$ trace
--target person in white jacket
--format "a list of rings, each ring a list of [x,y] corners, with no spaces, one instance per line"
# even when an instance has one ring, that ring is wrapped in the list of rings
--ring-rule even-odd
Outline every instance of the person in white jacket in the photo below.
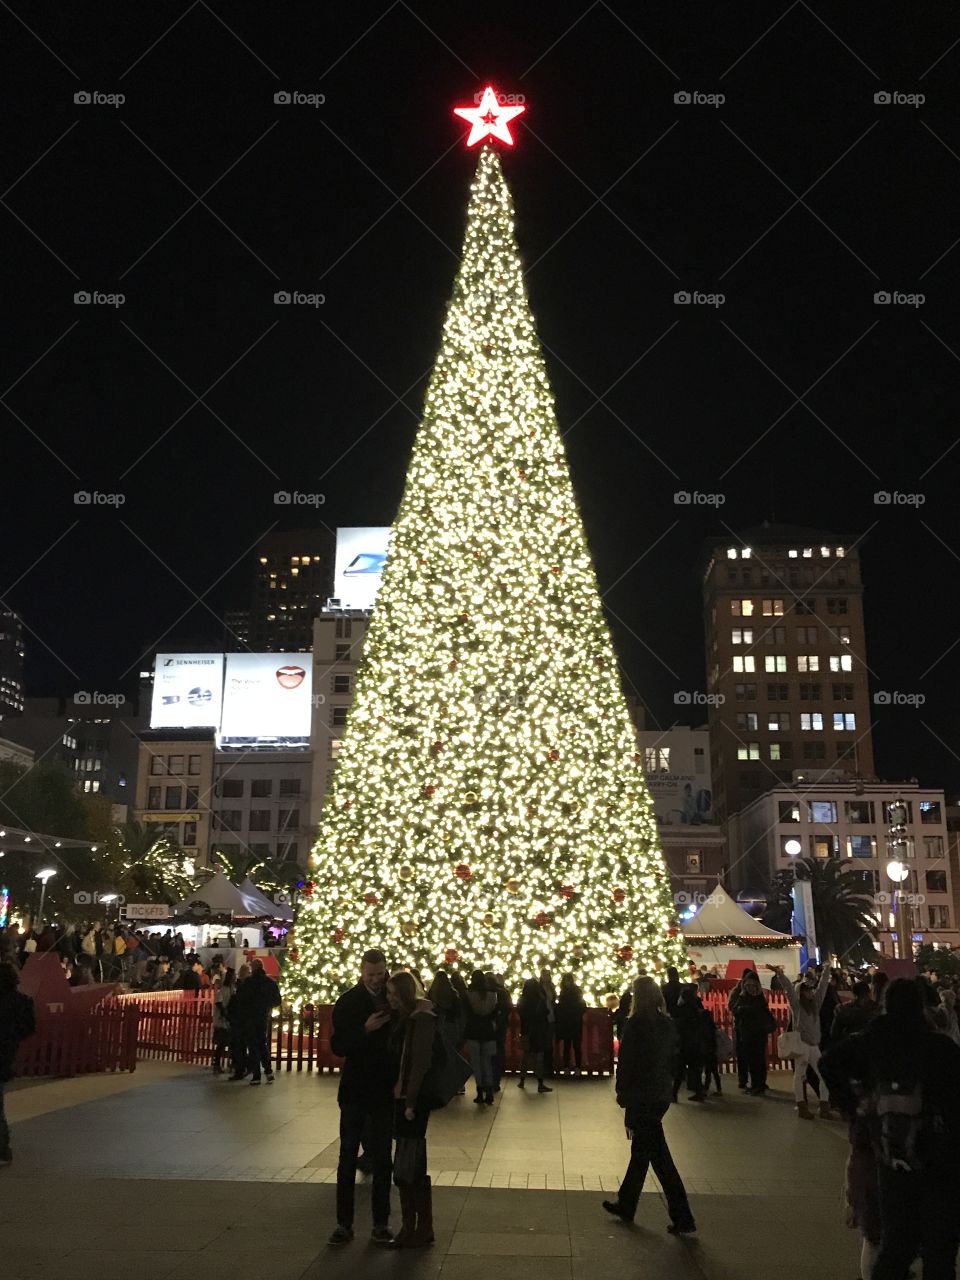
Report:
[[[812,1070],[820,1086],[820,1115],[829,1119],[830,1109],[826,1087],[819,1072],[821,1028],[820,1014],[832,973],[825,964],[818,983],[811,971],[795,986],[785,977],[782,966],[766,966],[773,974],[771,989],[780,991],[785,995],[791,1007],[794,1029],[799,1035],[803,1047],[794,1057],[794,1093],[797,1113],[800,1118],[813,1119],[813,1115],[804,1099],[804,1082],[808,1067]]]

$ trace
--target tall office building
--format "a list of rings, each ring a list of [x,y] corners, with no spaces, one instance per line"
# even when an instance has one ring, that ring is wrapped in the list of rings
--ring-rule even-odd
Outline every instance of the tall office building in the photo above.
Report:
[[[321,611],[332,593],[336,540],[333,531],[322,529],[276,531],[266,536],[254,552],[254,569],[247,641],[251,650],[273,652],[310,650],[313,637],[313,620]]]
[[[766,524],[733,537],[712,539],[706,546],[703,583],[712,778],[717,815],[724,821],[772,788],[792,782],[794,770],[827,770],[867,780],[874,776],[859,552],[845,536],[801,527]]]
[[[24,708],[24,691],[23,668],[24,652],[23,627],[20,617],[9,608],[0,605],[0,716],[20,715]]]

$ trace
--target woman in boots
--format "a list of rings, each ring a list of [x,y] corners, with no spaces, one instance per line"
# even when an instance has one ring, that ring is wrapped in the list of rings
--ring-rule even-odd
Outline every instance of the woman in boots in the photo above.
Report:
[[[522,1048],[523,1052],[518,1087],[524,1089],[526,1072],[532,1069],[536,1075],[539,1093],[549,1093],[553,1090],[544,1084],[545,1054],[552,1041],[552,1025],[549,1019],[547,1003],[541,983],[532,978],[524,983],[517,1006],[520,1018]]]
[[[772,973],[771,989],[783,992],[790,1005],[794,1028],[799,1034],[802,1045],[801,1051],[794,1058],[794,1091],[797,1114],[802,1119],[814,1119],[804,1096],[804,1084],[808,1068],[812,1071],[820,1088],[820,1116],[829,1119],[831,1114],[826,1088],[822,1082],[819,1072],[821,1030],[820,1013],[831,977],[831,969],[825,964],[818,982],[811,970],[796,987],[784,976],[783,966],[767,966]]]
[[[432,1186],[427,1170],[426,1131],[430,1112],[427,1103],[421,1099],[421,1087],[432,1062],[434,1038],[438,1031],[437,1018],[432,1004],[426,997],[417,979],[409,972],[403,971],[392,975],[387,984],[387,999],[397,1018],[392,1036],[399,1060],[399,1070],[394,1092],[395,1103],[394,1130],[396,1145],[394,1160],[394,1179],[399,1191],[403,1226],[394,1239],[395,1247],[416,1247],[432,1243],[434,1239],[432,1220]]]

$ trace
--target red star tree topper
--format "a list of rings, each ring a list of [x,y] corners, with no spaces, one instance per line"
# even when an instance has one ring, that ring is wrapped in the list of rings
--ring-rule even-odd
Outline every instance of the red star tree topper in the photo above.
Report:
[[[525,111],[525,105],[502,105],[496,91],[489,84],[484,90],[478,106],[456,108],[453,113],[470,123],[471,131],[467,140],[467,146],[471,147],[488,137],[496,139],[508,145],[513,146],[513,139],[508,127],[510,121]]]

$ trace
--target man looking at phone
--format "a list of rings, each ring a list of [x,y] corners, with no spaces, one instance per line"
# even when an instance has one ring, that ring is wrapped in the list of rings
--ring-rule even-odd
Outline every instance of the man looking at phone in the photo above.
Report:
[[[345,1059],[341,1072],[338,1099],[340,1110],[340,1151],[337,1174],[337,1225],[329,1239],[330,1245],[343,1245],[352,1241],[357,1160],[361,1139],[372,1163],[372,1242],[387,1246],[393,1243],[389,1228],[393,1091],[396,1072],[389,1045],[391,1014],[386,998],[387,967],[383,952],[371,949],[362,956],[360,982],[341,996],[333,1009],[331,1044],[333,1053]]]

